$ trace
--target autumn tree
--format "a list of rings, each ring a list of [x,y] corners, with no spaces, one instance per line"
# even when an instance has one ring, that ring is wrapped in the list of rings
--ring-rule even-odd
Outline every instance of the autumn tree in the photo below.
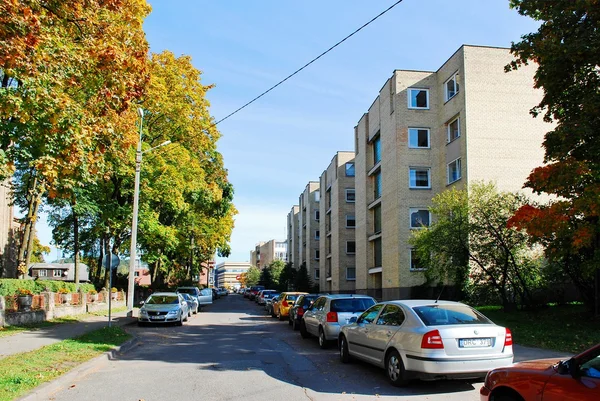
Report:
[[[545,164],[532,171],[525,185],[536,193],[551,195],[553,200],[544,204],[533,203],[523,206],[511,221],[511,225],[526,229],[533,239],[545,247],[546,256],[553,265],[558,265],[577,287],[583,299],[590,308],[595,304],[596,313],[600,315],[600,297],[597,286],[594,294],[594,282],[600,280],[600,145],[598,138],[600,130],[600,2],[596,0],[558,0],[554,1],[534,0],[511,0],[511,5],[521,14],[541,22],[538,31],[523,36],[521,41],[512,45],[511,51],[517,58],[505,69],[514,70],[533,61],[539,66],[535,75],[535,87],[543,90],[543,99],[531,111],[533,116],[543,115],[544,120],[555,122],[555,128],[546,134],[543,144],[545,151]]]
[[[245,276],[245,283],[246,287],[249,287],[257,285],[259,283],[261,271],[257,268],[258,267],[252,266],[246,271]]]
[[[527,201],[522,195],[506,192],[499,192],[493,184],[474,183],[466,190],[451,189],[436,195],[430,209],[436,220],[429,226],[414,231],[410,243],[415,247],[426,276],[432,282],[451,283],[464,288],[473,285],[479,289],[496,295],[506,310],[511,309],[515,304],[530,305],[534,303],[532,291],[538,284],[539,266],[536,262],[536,253],[527,246],[527,235],[523,231],[507,227],[507,222],[516,210]]]

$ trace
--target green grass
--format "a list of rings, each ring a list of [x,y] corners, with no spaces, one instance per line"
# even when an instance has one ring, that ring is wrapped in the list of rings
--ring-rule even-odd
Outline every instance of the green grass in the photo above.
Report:
[[[76,366],[118,346],[128,339],[129,335],[118,327],[105,327],[76,338],[67,340],[29,352],[15,355],[0,359],[0,401],[9,401],[21,396],[43,383],[50,381],[67,372]]]
[[[509,313],[503,312],[500,307],[479,307],[478,309],[497,324],[507,327],[511,330],[514,343],[525,346],[544,348],[564,352],[578,353],[600,342],[600,319],[596,319],[580,304],[572,305],[556,305],[530,311],[513,311]]]

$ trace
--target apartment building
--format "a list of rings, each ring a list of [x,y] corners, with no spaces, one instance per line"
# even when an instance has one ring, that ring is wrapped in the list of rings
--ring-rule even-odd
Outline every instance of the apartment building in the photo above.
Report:
[[[276,260],[287,261],[288,247],[287,241],[274,240],[263,242],[256,243],[255,249],[250,252],[250,263],[260,269],[263,269]]]
[[[320,226],[319,228],[320,212],[319,208],[320,198],[319,182],[314,181],[310,181],[306,186],[299,198],[299,253],[298,260],[299,264],[294,268],[299,268],[303,263],[306,267],[310,278],[317,283],[320,281],[319,256]]]
[[[215,287],[223,287],[228,289],[239,288],[242,286],[239,280],[241,274],[245,273],[251,267],[250,263],[244,262],[223,262],[216,265],[214,272],[215,272]]]
[[[396,70],[380,91],[379,95],[355,127],[356,292],[369,294],[380,299],[392,299],[431,296],[418,287],[425,282],[421,266],[408,241],[412,232],[430,224],[432,217],[427,209],[435,195],[449,188],[463,189],[471,181],[494,181],[500,190],[516,191],[521,189],[531,170],[543,163],[542,136],[552,128],[540,118],[534,119],[528,111],[541,100],[542,92],[533,88],[534,65],[505,74],[504,68],[513,58],[507,49],[464,45],[460,48],[435,72]]]
[[[320,178],[320,188],[322,188],[322,200],[319,207],[320,215],[319,225],[321,236],[319,252],[315,257],[319,260],[320,272],[320,280],[319,284],[321,292],[336,293],[354,293],[356,276],[355,253],[355,196],[354,179],[355,175],[354,152],[341,152],[336,153],[331,162]]]
[[[301,263],[298,262],[299,254],[299,205],[294,205],[291,209],[287,216],[287,247],[288,251],[287,256],[288,256],[287,261],[291,263],[293,267],[297,269]]]

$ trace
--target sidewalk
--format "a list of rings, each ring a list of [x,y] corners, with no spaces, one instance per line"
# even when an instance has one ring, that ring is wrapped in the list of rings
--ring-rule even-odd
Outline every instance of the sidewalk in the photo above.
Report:
[[[52,326],[22,332],[6,337],[0,338],[0,359],[4,358],[11,355],[30,351],[71,338],[79,336],[91,331],[108,326],[108,316],[98,316],[92,315],[81,321],[70,323],[58,323]],[[131,318],[127,317],[127,311],[112,313],[112,318],[111,325],[119,327],[136,322],[137,318]]]

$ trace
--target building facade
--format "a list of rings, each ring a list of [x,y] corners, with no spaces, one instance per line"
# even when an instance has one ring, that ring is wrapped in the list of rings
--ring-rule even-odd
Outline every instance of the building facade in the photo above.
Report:
[[[469,181],[494,181],[500,191],[519,191],[533,167],[542,165],[544,153],[541,146],[544,134],[552,128],[540,118],[534,119],[528,111],[540,102],[542,92],[533,88],[534,65],[505,74],[504,68],[513,58],[508,49],[471,46],[462,46],[436,72],[396,70],[380,91],[379,95],[355,127],[356,249],[356,292],[369,294],[379,299],[396,299],[422,296],[424,277],[418,260],[409,243],[412,231],[429,225],[432,217],[428,210],[434,195],[451,188],[464,189]]]
[[[320,219],[319,224],[321,236],[319,254],[316,255],[320,266],[320,291],[330,293],[352,293],[355,289],[356,271],[355,250],[356,246],[355,239],[355,175],[354,152],[337,152],[327,169],[323,172],[320,178],[320,186],[322,190],[320,206]]]
[[[310,181],[306,186],[299,198],[299,253],[298,260],[299,264],[296,268],[304,264],[306,267],[309,277],[316,283],[320,282],[319,258],[320,246],[320,229],[319,225],[320,215],[320,197],[319,182],[314,181]]]
[[[17,269],[17,242],[16,238],[19,228],[19,224],[14,221],[14,209],[11,203],[9,181],[0,182],[0,278],[15,278],[18,276]]]
[[[299,268],[300,263],[298,262],[299,254],[299,205],[294,205],[291,209],[287,216],[287,250],[288,248],[287,257],[288,255],[287,262],[290,262],[295,269]]]
[[[255,247],[255,249],[250,252],[250,264],[260,269],[263,269],[271,264],[272,262],[277,260],[286,262],[288,258],[288,245],[287,241],[275,240],[274,239],[266,242],[259,242]]]
[[[241,286],[239,279],[240,275],[247,272],[247,271],[251,266],[251,264],[247,262],[223,262],[218,264],[217,264],[214,270],[215,274],[215,287],[223,287],[229,289],[238,288],[238,290]]]

